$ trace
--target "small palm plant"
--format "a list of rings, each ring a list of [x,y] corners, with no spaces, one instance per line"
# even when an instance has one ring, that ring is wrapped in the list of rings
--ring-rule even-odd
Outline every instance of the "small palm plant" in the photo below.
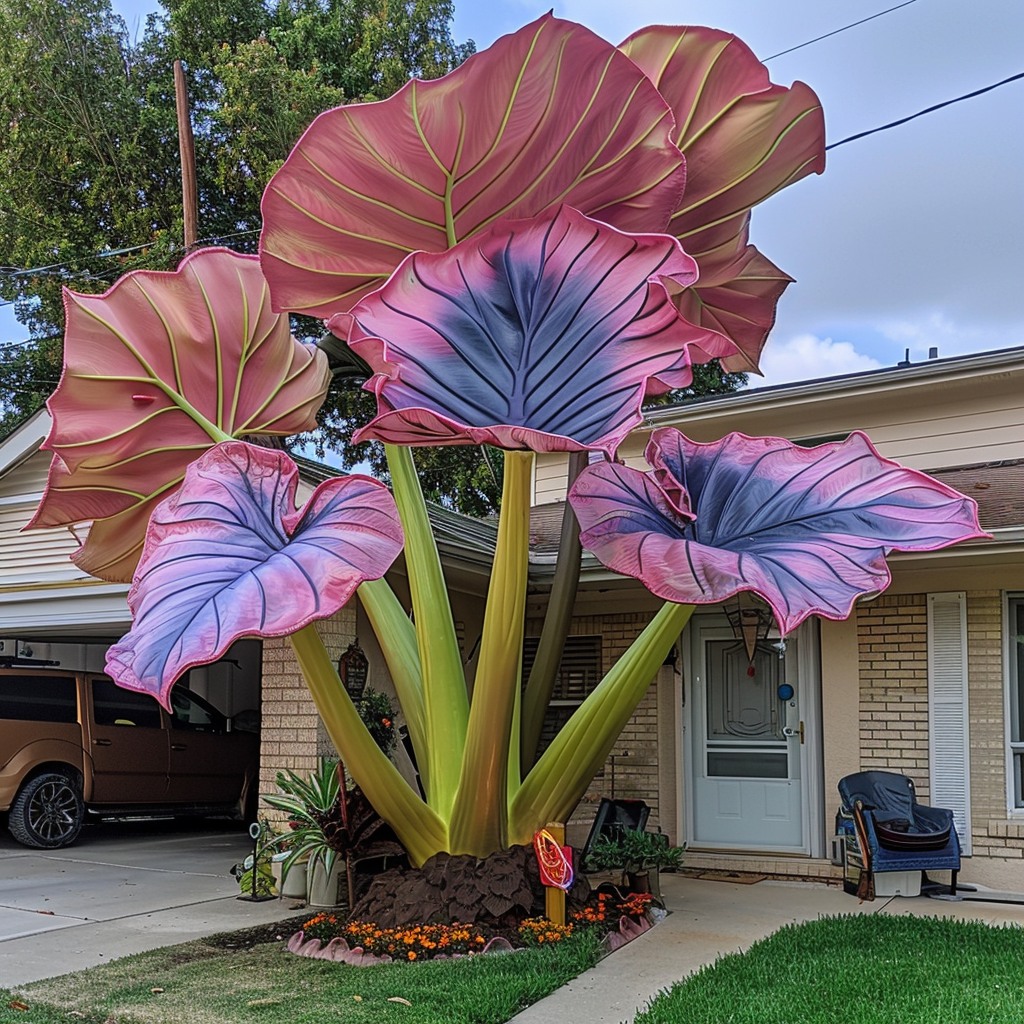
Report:
[[[338,830],[340,786],[336,761],[322,758],[316,771],[306,778],[290,770],[278,771],[275,784],[282,793],[263,796],[265,801],[271,807],[285,812],[288,816],[290,829],[279,836],[275,844],[287,848],[289,854],[282,866],[283,876],[298,862],[308,860],[310,864],[321,862],[326,873],[330,873],[340,850],[336,838]]]
[[[354,899],[353,864],[360,859],[403,855],[403,849],[381,817],[376,812],[357,785],[342,787],[343,770],[340,761],[322,757],[316,771],[306,777],[289,770],[277,772],[276,782],[281,794],[265,795],[264,800],[270,806],[289,815],[290,830],[278,836],[277,845],[288,850],[288,855],[282,864],[283,877],[297,863],[307,860],[311,868],[318,863],[329,877],[339,856],[345,858],[350,905]]]

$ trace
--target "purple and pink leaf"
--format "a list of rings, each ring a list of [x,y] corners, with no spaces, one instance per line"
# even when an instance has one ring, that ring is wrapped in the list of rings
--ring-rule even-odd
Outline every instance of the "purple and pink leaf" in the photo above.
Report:
[[[83,569],[106,580],[130,580],[140,552],[150,511],[178,485],[189,462],[215,443],[232,436],[293,434],[312,428],[330,378],[325,355],[292,339],[286,317],[271,311],[268,287],[256,258],[217,248],[199,251],[187,257],[176,272],[139,271],[128,274],[101,296],[65,292],[66,326],[63,375],[48,405],[54,421],[45,447],[54,452],[46,492],[29,529],[96,520],[74,561]]]
[[[670,139],[673,115],[645,74],[617,49],[582,26],[547,15],[475,55],[445,77],[430,82],[412,81],[385,102],[344,106],[318,116],[268,185],[263,202],[264,227],[259,248],[276,307],[326,318],[346,310],[382,283],[402,260],[413,251],[439,252],[502,219],[531,217],[564,203],[626,231],[660,232],[678,208],[685,181],[684,161]]]
[[[675,239],[665,235],[627,235],[566,207],[527,221],[504,221],[441,254],[417,253],[402,264],[387,284],[329,323],[375,371],[367,386],[378,398],[378,414],[353,440],[375,439],[398,444],[481,444],[539,451],[598,449],[611,453],[642,417],[641,404],[649,389],[686,386],[693,376],[686,350],[722,342],[681,318],[668,294],[693,282],[696,268]]]
[[[153,694],[166,705],[172,685],[189,668],[218,659],[240,636],[288,636],[314,621],[331,616],[346,604],[363,581],[381,578],[402,549],[403,536],[393,498],[384,485],[365,476],[335,478],[319,485],[302,510],[295,510],[298,470],[286,453],[233,441],[217,445],[189,467],[179,491],[155,510],[128,602],[134,618],[131,631],[107,653],[107,670],[120,686]]]
[[[885,556],[890,551],[929,551],[985,535],[978,524],[976,503],[938,481],[881,457],[864,434],[855,431],[846,441],[807,449],[778,438],[753,438],[736,433],[712,444],[697,444],[671,428],[654,432],[645,456],[653,469],[649,474],[618,464],[594,465],[584,471],[569,495],[582,530],[582,544],[610,569],[639,579],[653,594],[683,604],[716,604],[744,590],[758,593],[772,608],[781,632],[790,632],[810,615],[844,619],[859,596],[884,590],[891,580]]]

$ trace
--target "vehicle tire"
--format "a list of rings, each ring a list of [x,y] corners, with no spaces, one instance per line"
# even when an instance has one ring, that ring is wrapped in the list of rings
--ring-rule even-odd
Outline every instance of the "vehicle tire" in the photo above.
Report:
[[[28,847],[54,849],[72,844],[78,836],[84,822],[85,808],[77,781],[68,774],[54,771],[40,774],[24,783],[11,805],[8,826],[14,840]]]

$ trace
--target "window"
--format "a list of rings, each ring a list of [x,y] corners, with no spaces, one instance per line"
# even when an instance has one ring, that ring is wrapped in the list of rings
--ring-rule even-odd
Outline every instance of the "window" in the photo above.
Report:
[[[73,723],[77,721],[77,702],[76,681],[73,676],[49,676],[25,674],[0,675],[0,719],[62,723]]]
[[[601,636],[571,636],[566,639],[551,699],[545,717],[539,749],[543,751],[576,709],[597,685],[602,676]],[[525,685],[536,656],[539,641],[538,637],[526,637],[524,641],[522,678]]]
[[[171,692],[172,728],[208,732],[226,732],[226,721],[223,715],[197,695],[176,686]]]
[[[1024,595],[1011,595],[1008,602],[1008,649],[1010,732],[1011,770],[1011,799],[1013,808],[1024,809]]]
[[[92,681],[93,688],[94,718],[97,725],[108,726],[130,726],[152,728],[161,728],[160,708],[154,697],[117,686],[112,680],[105,678],[97,678]]]

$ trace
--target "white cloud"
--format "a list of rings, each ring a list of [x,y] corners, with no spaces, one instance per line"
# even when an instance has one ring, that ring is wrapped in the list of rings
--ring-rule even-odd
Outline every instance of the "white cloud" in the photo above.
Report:
[[[993,350],[1015,343],[1015,339],[1009,340],[1000,332],[987,327],[967,326],[957,322],[945,312],[937,311],[912,319],[894,318],[883,320],[876,327],[885,336],[910,349],[912,360],[924,359],[932,347],[937,348],[940,357],[979,351]]]
[[[765,348],[761,363],[764,378],[750,377],[750,386],[757,387],[834,376],[880,368],[882,364],[872,357],[858,352],[850,342],[836,342],[829,338],[820,338],[808,333],[795,336],[786,341],[772,340]]]

